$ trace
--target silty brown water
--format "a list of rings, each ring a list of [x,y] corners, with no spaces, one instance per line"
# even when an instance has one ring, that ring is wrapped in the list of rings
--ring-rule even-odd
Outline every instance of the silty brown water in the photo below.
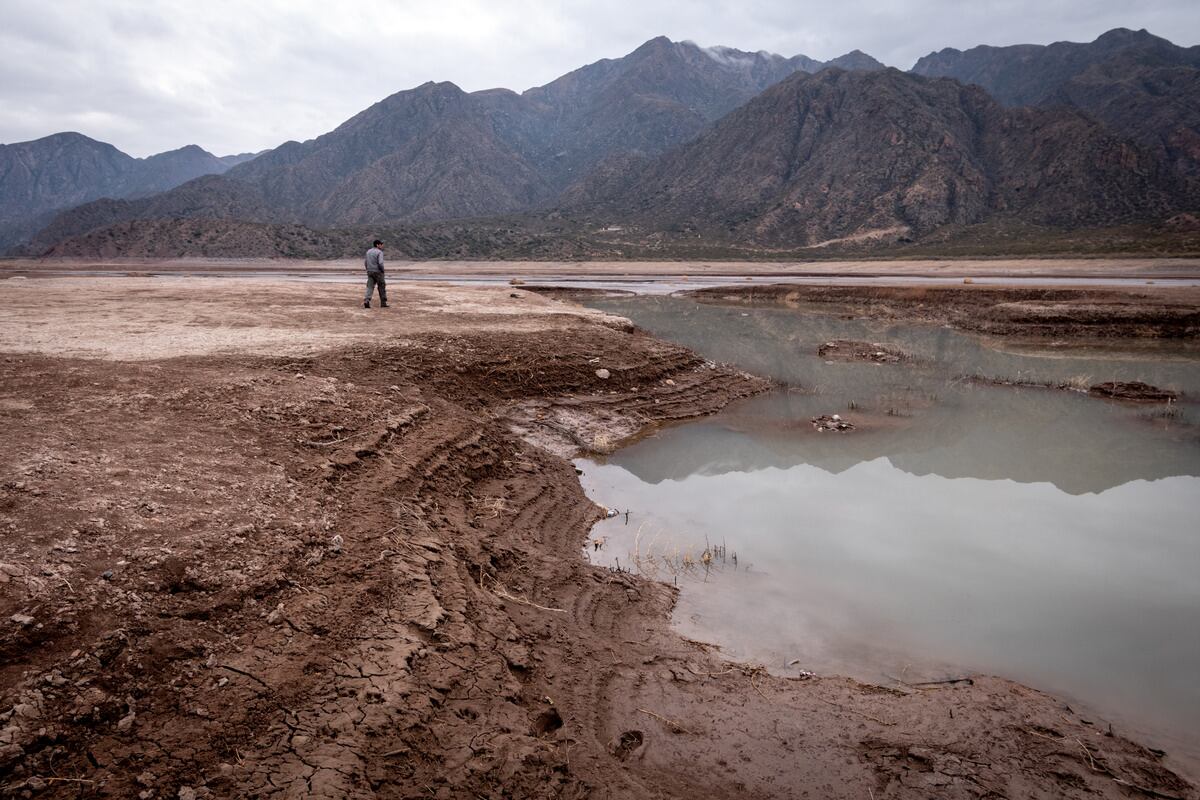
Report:
[[[636,569],[682,587],[675,622],[685,635],[718,643],[731,656],[785,673],[803,669],[895,685],[981,672],[1003,675],[1061,695],[1171,751],[1195,773],[1200,754],[1200,579],[1200,416],[1191,401],[1167,407],[1110,402],[1072,391],[985,385],[962,376],[1084,385],[1109,380],[1139,380],[1200,397],[1200,362],[1182,346],[1131,343],[1101,348],[995,348],[953,330],[837,319],[782,309],[751,310],[704,305],[677,298],[636,298],[592,303],[709,356],[787,382],[791,387],[738,404],[716,417],[660,431],[601,462],[580,461],[585,487],[596,502],[632,512],[597,525],[593,535],[605,544],[587,555],[597,563]],[[913,360],[888,364],[827,362],[816,349],[835,338],[898,344]],[[809,419],[819,414],[837,414],[859,426],[847,433],[816,432]]]

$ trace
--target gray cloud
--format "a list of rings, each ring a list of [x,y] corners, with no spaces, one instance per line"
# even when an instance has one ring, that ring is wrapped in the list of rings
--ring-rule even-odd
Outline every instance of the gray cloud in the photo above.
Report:
[[[1088,41],[1112,27],[1144,28],[1186,46],[1200,41],[1200,19],[1193,0],[1150,0],[1133,5],[1122,0],[879,0],[875,2],[797,2],[793,0],[444,0],[437,2],[402,0],[259,0],[255,2],[146,0],[0,0],[0,142],[19,141],[74,129],[141,156],[195,142],[219,154],[257,150],[321,134],[382,97],[429,80],[451,80],[469,91],[500,86],[522,90],[601,58],[619,57],[653,36],[828,59],[858,47],[888,64],[907,69],[921,55],[947,46]]]

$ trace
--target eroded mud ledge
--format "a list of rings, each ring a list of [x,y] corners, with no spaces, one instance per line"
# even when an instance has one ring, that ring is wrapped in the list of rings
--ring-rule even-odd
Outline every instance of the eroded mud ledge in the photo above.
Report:
[[[668,626],[674,595],[667,586],[586,566],[578,551],[599,510],[584,497],[570,463],[544,449],[612,443],[648,424],[702,414],[763,387],[762,382],[627,329],[618,321],[519,291],[431,287],[394,291],[392,315],[352,310],[341,287],[269,287],[270,307],[243,283],[197,287],[114,281],[88,283],[66,305],[19,318],[45,287],[6,294],[0,329],[0,414],[8,443],[0,459],[3,607],[0,793],[61,797],[840,797],[1129,796],[1130,791],[1193,798],[1195,791],[1151,752],[1040,693],[994,677],[934,686],[873,687],[832,676],[794,682],[720,660],[709,648],[680,639]],[[163,358],[163,330],[186,357]]]
[[[1189,287],[1158,288],[1151,285],[1104,288],[1085,287],[965,285],[957,286],[808,286],[783,284],[751,287],[724,287],[694,290],[686,294],[701,302],[785,306],[876,319],[951,326],[990,336],[1096,340],[1112,338],[1153,338],[1194,339],[1200,336],[1200,289]]]

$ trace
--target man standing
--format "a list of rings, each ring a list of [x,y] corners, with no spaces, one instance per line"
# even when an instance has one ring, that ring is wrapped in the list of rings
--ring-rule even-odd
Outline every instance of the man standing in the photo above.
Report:
[[[365,266],[367,273],[366,291],[363,303],[364,308],[370,308],[373,291],[377,285],[381,308],[388,308],[384,270],[383,241],[375,240],[372,247],[366,251],[365,260]]]

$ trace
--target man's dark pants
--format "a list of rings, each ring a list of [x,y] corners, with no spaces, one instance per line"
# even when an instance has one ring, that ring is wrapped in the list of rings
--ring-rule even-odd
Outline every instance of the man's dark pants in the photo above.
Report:
[[[367,274],[367,281],[364,302],[368,303],[371,301],[374,289],[377,285],[381,305],[387,305],[385,274],[382,272],[373,272],[369,271]]]

